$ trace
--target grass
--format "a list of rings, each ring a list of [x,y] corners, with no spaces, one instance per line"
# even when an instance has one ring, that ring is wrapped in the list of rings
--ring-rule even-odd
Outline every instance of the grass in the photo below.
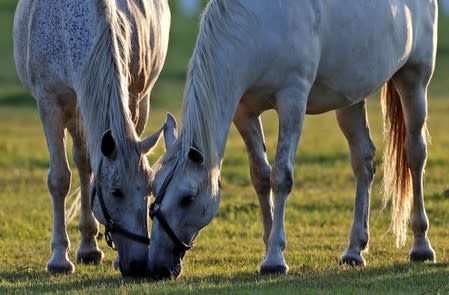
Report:
[[[448,89],[449,65],[449,19],[441,19],[439,52],[435,76],[430,90],[429,107],[429,127],[434,142],[429,148],[429,156],[425,179],[426,206],[431,225],[429,236],[437,255],[438,264],[412,264],[408,262],[407,253],[410,246],[410,235],[406,247],[398,249],[394,247],[394,237],[388,232],[389,210],[381,211],[380,181],[382,176],[379,160],[372,196],[370,228],[371,233],[370,250],[365,256],[368,266],[362,270],[337,265],[338,258],[347,245],[347,234],[352,221],[354,182],[349,162],[347,145],[336,124],[333,113],[307,117],[297,159],[294,190],[288,200],[286,225],[289,243],[285,255],[291,270],[289,275],[280,277],[262,277],[257,274],[258,265],[263,254],[262,227],[258,203],[249,178],[247,158],[242,141],[233,126],[228,141],[223,169],[223,200],[217,215],[198,240],[197,246],[186,255],[184,273],[178,281],[154,282],[121,278],[110,266],[114,255],[103,240],[99,242],[106,255],[104,263],[98,267],[78,265],[74,275],[49,275],[43,270],[50,253],[51,223],[51,201],[46,184],[48,157],[43,132],[33,100],[20,85],[16,77],[12,56],[11,31],[12,17],[16,0],[0,1],[0,201],[0,293],[71,293],[75,294],[94,293],[146,293],[169,294],[186,293],[227,294],[231,293],[340,294],[378,293],[387,294],[425,294],[448,293],[449,253],[448,233],[449,217],[449,200],[443,193],[449,186],[449,137],[447,131],[449,124],[449,98]],[[160,126],[168,109],[179,117],[186,65],[194,43],[198,20],[173,15],[171,42],[166,65],[153,93],[152,110],[147,128],[148,133]],[[373,97],[368,102],[372,135],[378,149],[378,159],[382,152],[382,123],[378,98]],[[274,156],[277,129],[274,111],[263,115],[270,161]],[[68,225],[72,243],[71,260],[78,244],[79,236],[76,221]],[[164,151],[160,145],[155,154],[149,158],[152,162]],[[74,168],[74,187],[79,185]]]

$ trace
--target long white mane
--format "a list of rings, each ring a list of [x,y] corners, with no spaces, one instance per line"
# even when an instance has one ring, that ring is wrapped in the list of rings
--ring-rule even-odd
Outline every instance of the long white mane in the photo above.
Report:
[[[91,155],[100,149],[101,136],[105,130],[110,129],[116,142],[123,168],[122,171],[126,171],[132,175],[138,167],[136,162],[139,158],[134,144],[138,138],[129,108],[129,100],[128,85],[131,77],[129,68],[131,60],[132,48],[132,31],[136,32],[139,51],[139,74],[148,77],[150,71],[147,67],[150,56],[147,51],[150,39],[148,28],[143,27],[146,22],[140,20],[148,16],[149,8],[145,1],[139,1],[139,6],[143,9],[144,15],[132,0],[126,0],[127,8],[135,20],[134,24],[118,7],[114,0],[104,0],[97,3],[100,19],[97,34],[90,52],[82,69],[79,82],[80,90],[78,102],[89,151]],[[147,95],[149,91],[149,85],[144,85],[140,97]],[[98,163],[93,163],[96,167]]]
[[[249,12],[242,1],[225,0],[227,1],[212,1],[206,6],[201,20],[199,36],[189,66],[184,94],[182,127],[177,141],[174,147],[170,149],[156,165],[156,170],[167,164],[172,169],[176,169],[176,173],[183,173],[187,159],[188,152],[191,147],[197,148],[203,153],[205,165],[210,177],[210,184],[213,192],[217,190],[220,164],[220,157],[218,153],[215,134],[218,127],[216,120],[218,113],[225,110],[221,108],[223,103],[218,100],[220,96],[217,89],[227,89],[228,84],[226,80],[215,81],[217,67],[224,64],[219,60],[224,58],[216,54],[220,48],[231,41],[237,43],[243,41],[245,35],[242,31],[241,20],[247,17]],[[236,29],[230,31],[229,26]]]

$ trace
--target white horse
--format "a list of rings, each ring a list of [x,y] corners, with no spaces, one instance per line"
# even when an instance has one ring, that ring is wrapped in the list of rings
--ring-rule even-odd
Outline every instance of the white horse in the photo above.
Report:
[[[385,194],[393,197],[393,230],[396,234],[398,244],[403,244],[410,212],[414,241],[410,256],[413,261],[435,260],[435,256],[427,237],[428,223],[423,201],[422,177],[426,156],[426,91],[433,71],[436,52],[437,0],[337,0],[333,1],[319,0],[302,1],[292,0],[212,0],[204,11],[197,43],[190,64],[184,97],[183,125],[178,138],[175,123],[169,120],[165,132],[167,152],[156,166],[153,190],[156,200],[152,207],[153,220],[150,251],[150,274],[156,278],[175,277],[181,273],[181,260],[186,250],[190,249],[200,230],[210,222],[219,204],[219,175],[229,128],[233,121],[244,140],[248,151],[251,178],[259,199],[263,218],[266,253],[260,265],[260,273],[286,273],[288,268],[283,255],[286,244],[284,217],[287,198],[293,187],[294,160],[305,114],[316,114],[336,109],[338,123],[349,144],[356,185],[354,220],[349,236],[349,245],[339,261],[343,263],[365,265],[362,255],[368,244],[369,196],[374,174],[374,146],[370,137],[365,108],[365,97],[385,85],[384,101],[387,138],[385,157]],[[272,168],[267,161],[260,114],[267,109],[275,109],[279,117],[279,136],[275,159]]]
[[[144,272],[148,264],[147,197],[153,175],[145,155],[158,140],[161,130],[143,140],[139,139],[147,121],[150,92],[162,68],[167,51],[170,14],[167,0],[36,1],[22,0],[18,2],[14,23],[14,51],[17,70],[20,80],[36,99],[47,141],[50,158],[48,185],[53,202],[53,219],[52,255],[46,267],[47,272],[74,272],[74,266],[67,256],[70,245],[66,227],[65,212],[65,199],[71,186],[71,174],[66,155],[66,129],[73,137],[73,156],[80,175],[81,211],[79,226],[81,234],[81,242],[76,254],[76,262],[99,264],[104,254],[98,249],[96,239],[98,224],[92,213],[92,208],[99,221],[106,225],[106,237],[109,244],[115,243],[120,257],[119,268],[124,275],[139,275]],[[91,182],[92,199],[89,198]]]

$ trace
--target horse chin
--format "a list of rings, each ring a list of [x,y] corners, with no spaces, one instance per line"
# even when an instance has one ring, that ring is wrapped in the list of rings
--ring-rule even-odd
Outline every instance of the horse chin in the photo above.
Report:
[[[158,247],[157,241],[152,239],[152,243],[150,247],[149,264],[150,262],[149,269],[150,277],[155,280],[173,279],[177,279],[181,275],[182,271],[182,260],[185,254],[185,251],[180,252],[178,251],[174,251],[173,247],[167,245],[171,244],[162,244],[169,247]]]
[[[150,266],[149,275],[152,279],[157,280],[175,280],[180,277],[180,276],[182,272],[182,262],[179,258],[177,262],[168,266],[167,265],[166,263],[155,265],[153,264]]]
[[[128,277],[149,277],[149,271],[148,246],[144,244],[132,241],[128,239],[117,239],[116,242],[117,248],[119,255],[119,259],[118,263],[119,269],[122,275]]]

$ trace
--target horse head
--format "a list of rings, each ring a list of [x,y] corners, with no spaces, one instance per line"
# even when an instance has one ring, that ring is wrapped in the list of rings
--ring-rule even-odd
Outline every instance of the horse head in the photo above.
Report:
[[[164,128],[162,128],[143,140],[128,143],[132,150],[128,152],[119,152],[120,147],[109,129],[101,137],[101,156],[91,188],[91,205],[95,216],[105,227],[105,238],[108,245],[116,249],[119,254],[119,268],[122,274],[128,276],[146,276],[148,272],[148,248],[149,242],[147,225],[148,207],[148,197],[150,193],[153,176],[153,172],[148,163],[146,155],[157,142]]]
[[[169,115],[164,130],[164,136],[167,152],[155,167],[155,176],[153,184],[153,192],[156,198],[150,209],[150,215],[153,220],[151,232],[151,244],[149,253],[150,271],[150,276],[156,279],[176,278],[182,273],[182,260],[187,250],[191,249],[201,229],[210,223],[217,210],[220,200],[219,191],[211,186],[209,170],[202,153],[199,149],[193,147],[189,148],[186,155],[181,147],[176,143],[177,135],[176,121]]]

